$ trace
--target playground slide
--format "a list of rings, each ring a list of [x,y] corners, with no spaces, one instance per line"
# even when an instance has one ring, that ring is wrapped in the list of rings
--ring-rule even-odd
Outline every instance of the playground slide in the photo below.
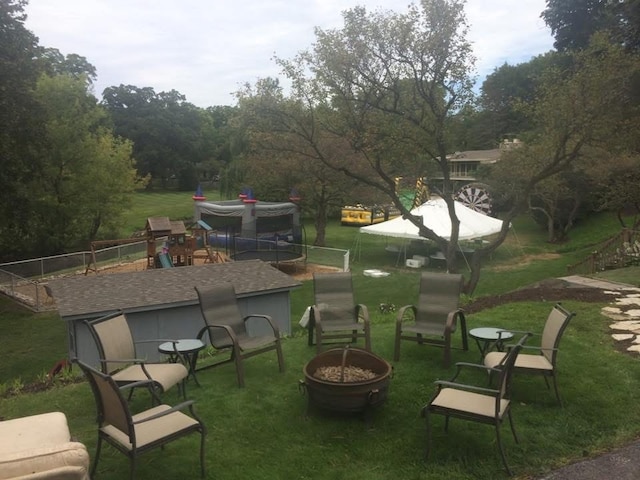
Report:
[[[170,256],[166,253],[158,253],[158,258],[163,269],[164,268],[172,268],[173,266],[172,260],[171,260]]]

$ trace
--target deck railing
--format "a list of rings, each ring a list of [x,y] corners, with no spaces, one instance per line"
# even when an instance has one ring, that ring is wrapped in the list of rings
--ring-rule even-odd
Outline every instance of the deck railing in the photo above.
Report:
[[[583,274],[587,275],[606,270],[625,267],[640,264],[640,230],[624,229],[618,234],[602,243],[598,248],[582,261],[567,267],[568,274]]]

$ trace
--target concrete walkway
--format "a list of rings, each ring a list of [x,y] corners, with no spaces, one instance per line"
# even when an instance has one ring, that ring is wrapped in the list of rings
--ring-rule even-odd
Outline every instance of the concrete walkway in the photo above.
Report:
[[[640,480],[640,441],[636,441],[626,446],[601,455],[571,464],[561,468],[539,479],[540,480],[602,480],[606,479],[625,480]],[[596,288],[611,292],[612,296],[612,305],[604,308],[602,314],[614,321],[610,326],[613,332],[623,330],[627,333],[612,333],[612,337],[618,341],[628,341],[633,337],[634,344],[627,350],[635,352],[640,345],[640,288],[629,285],[576,276],[560,278],[568,282]],[[621,337],[615,335],[626,335]]]
[[[591,278],[575,275],[571,276],[561,277],[558,279],[571,283],[583,286],[597,288],[614,292],[619,292],[628,290],[633,291],[640,292],[640,288],[632,286],[627,284]]]
[[[636,480],[640,479],[640,441],[635,441],[629,445],[602,455],[595,457],[566,466],[538,479],[540,480],[605,480],[609,479],[620,480]]]

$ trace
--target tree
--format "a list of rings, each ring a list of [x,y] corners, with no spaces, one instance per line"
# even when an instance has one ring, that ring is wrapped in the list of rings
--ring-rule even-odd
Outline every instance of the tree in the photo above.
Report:
[[[545,71],[555,67],[563,69],[569,67],[570,57],[556,52],[549,52],[533,58],[527,62],[515,65],[504,64],[496,69],[484,80],[481,89],[480,103],[482,120],[488,127],[487,136],[492,140],[494,145],[498,143],[507,135],[520,133],[531,129],[530,120],[526,112],[520,106],[534,101]]]
[[[487,177],[493,180],[493,185],[510,198],[511,209],[506,218],[512,218],[513,212],[521,210],[527,205],[544,214],[552,225],[548,228],[551,240],[557,239],[557,227],[561,228],[560,237],[568,231],[583,201],[595,199],[598,183],[619,171],[618,159],[623,158],[637,148],[636,134],[640,118],[637,106],[631,99],[635,93],[634,77],[640,73],[640,58],[624,52],[622,47],[609,43],[605,36],[597,34],[592,37],[590,47],[574,53],[569,71],[553,68],[546,71],[534,100],[523,106],[529,113],[534,128],[525,135],[526,142],[523,147],[503,156]],[[564,220],[559,220],[559,208],[564,203],[565,209]],[[567,209],[567,202],[572,202]]]
[[[39,81],[34,95],[42,107],[46,149],[41,152],[42,171],[28,183],[32,192],[31,211],[33,222],[28,238],[32,241],[31,247],[39,249],[41,254],[57,254],[73,247],[82,247],[95,238],[101,226],[114,226],[130,200],[130,195],[138,185],[135,166],[131,156],[131,144],[113,136],[106,126],[106,112],[96,104],[96,100],[88,91],[83,79],[69,75],[43,76]]]
[[[422,236],[436,242],[446,255],[448,270],[455,271],[459,228],[459,221],[455,214],[447,154],[451,152],[448,140],[451,117],[472,100],[472,83],[470,74],[473,64],[470,45],[465,38],[467,28],[461,1],[433,0],[410,6],[405,14],[379,11],[370,14],[362,6],[343,12],[344,27],[340,30],[316,30],[317,40],[311,51],[301,52],[292,61],[278,60],[293,86],[292,98],[300,104],[307,121],[289,122],[292,135],[304,141],[318,153],[317,158],[326,165],[385,194],[419,229]],[[450,239],[440,238],[407,210],[395,189],[395,176],[421,177],[430,169],[430,163],[440,171],[444,180],[437,192],[447,203],[452,223]],[[330,146],[340,145],[340,155],[331,155]]]
[[[541,15],[545,22],[550,27],[555,40],[554,46],[560,51],[582,49],[588,46],[591,36],[597,32],[606,32],[610,40],[618,43],[627,49],[637,51],[640,47],[640,0],[547,0],[547,6]]]
[[[559,50],[581,49],[587,46],[591,35],[597,31],[607,27],[610,23],[607,5],[609,0],[547,0],[547,8],[542,12],[541,16],[550,28],[555,39],[554,46]]]
[[[584,171],[570,168],[568,170],[547,179],[537,184],[529,198],[529,208],[535,220],[547,228],[547,241],[551,243],[559,243],[566,240],[571,229],[579,218],[585,215],[587,211],[592,211],[595,203],[589,192],[593,192],[593,183]]]
[[[93,85],[97,77],[97,73],[96,69],[85,57],[75,54],[63,55],[57,48],[42,48],[41,60],[44,62],[44,69],[48,75],[53,76],[63,74],[71,75],[76,78],[81,78],[89,85]]]
[[[313,244],[319,246],[324,246],[327,220],[331,211],[337,209],[344,204],[347,194],[353,187],[355,182],[325,165],[318,155],[330,155],[329,145],[319,149],[313,148],[305,138],[290,134],[294,128],[301,132],[308,131],[310,119],[305,115],[304,106],[292,99],[285,99],[278,81],[270,78],[258,81],[253,89],[249,84],[237,94],[239,105],[236,128],[246,132],[250,147],[246,149],[239,161],[244,172],[242,181],[253,186],[260,198],[274,200],[283,199],[294,187],[302,194],[301,209],[313,215],[316,234]]]
[[[233,119],[237,114],[237,107],[225,106],[215,106],[207,108],[203,114],[205,118],[205,124],[203,128],[203,150],[207,153],[207,157],[200,166],[201,174],[206,179],[210,179],[220,175],[220,174],[231,162],[234,156],[237,152],[236,147],[239,134],[232,124]]]
[[[368,13],[360,6],[343,13],[344,26],[341,30],[316,31],[317,40],[311,50],[301,52],[291,60],[277,59],[292,85],[291,99],[300,108],[282,112],[280,131],[287,132],[290,143],[303,142],[317,154],[312,158],[387,195],[408,219],[418,227],[421,236],[435,242],[446,255],[448,271],[455,271],[460,220],[455,215],[447,154],[451,152],[449,142],[452,117],[472,100],[470,73],[473,63],[469,43],[465,39],[466,25],[461,1],[426,0],[402,14],[387,12]],[[527,106],[532,127],[525,147],[518,150],[504,167],[523,174],[511,179],[511,207],[505,214],[503,229],[491,242],[476,250],[469,260],[471,271],[465,290],[472,294],[479,279],[482,260],[502,244],[515,217],[528,209],[530,195],[539,183],[564,171],[580,159],[586,145],[613,144],[629,128],[626,113],[631,82],[627,75],[633,76],[633,59],[606,42],[601,42],[584,52],[577,53],[569,72],[556,68],[549,69],[535,98]],[[444,180],[436,191],[447,203],[452,226],[449,238],[439,237],[403,206],[395,189],[394,176],[410,176],[429,171],[432,165],[439,170]]]
[[[611,153],[602,154],[601,161],[595,165],[591,174],[595,184],[594,194],[596,202],[596,210],[616,211],[621,227],[632,228],[638,228],[640,221],[640,182],[640,157],[637,153],[615,153],[615,158],[611,158]],[[625,214],[633,214],[636,219],[629,226],[625,219]]]
[[[29,223],[29,192],[25,185],[39,170],[39,160],[34,156],[34,146],[42,137],[42,126],[39,120],[38,106],[33,97],[32,93],[40,73],[39,65],[32,60],[38,56],[38,42],[36,37],[24,27],[25,15],[23,11],[26,2],[19,0],[1,0],[0,5],[0,158],[2,165],[0,172],[0,189],[3,199],[0,203],[0,249],[2,257],[12,259],[21,248],[20,242],[15,240],[21,238],[23,230]]]
[[[104,90],[102,103],[111,114],[116,134],[134,142],[134,155],[137,160],[140,175],[150,175],[151,179],[160,182],[163,188],[167,187],[170,178],[177,178],[180,190],[191,190],[196,187],[198,179],[196,165],[205,161],[209,157],[203,148],[203,129],[207,122],[202,110],[186,101],[185,96],[174,90],[156,93],[152,87],[141,88],[130,85],[111,86]]]

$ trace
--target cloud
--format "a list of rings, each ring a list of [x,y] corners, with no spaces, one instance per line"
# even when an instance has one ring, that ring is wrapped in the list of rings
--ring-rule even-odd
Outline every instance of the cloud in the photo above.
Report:
[[[310,47],[315,40],[314,27],[337,28],[342,26],[341,11],[361,4],[372,10],[380,8],[404,11],[408,3],[391,0],[186,0],[180,2],[165,0],[67,0],[54,2],[32,0],[26,9],[28,16],[26,26],[39,37],[41,45],[57,48],[64,54],[75,53],[83,56],[97,68],[96,94],[101,94],[103,88],[125,84],[154,88],[157,92],[175,89],[185,95],[190,102],[202,107],[236,103],[232,94],[244,83],[268,76],[279,76],[279,70],[273,60],[274,54],[282,58],[291,58],[299,51]],[[519,63],[552,48],[552,38],[539,17],[545,6],[545,0],[521,0],[514,9],[513,0],[468,0],[466,11],[471,25],[470,36],[478,62],[478,72],[482,77],[505,62]]]

